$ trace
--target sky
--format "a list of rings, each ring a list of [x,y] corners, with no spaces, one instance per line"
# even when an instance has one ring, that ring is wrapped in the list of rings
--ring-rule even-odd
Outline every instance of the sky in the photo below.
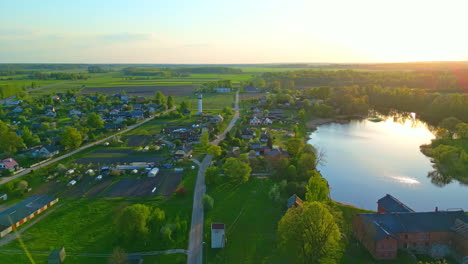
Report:
[[[318,0],[233,0],[229,1],[223,0],[84,0],[74,1],[52,0],[0,0],[0,63],[183,63],[187,64],[286,63],[304,62],[345,63],[424,61],[459,61],[468,60],[468,35],[466,29],[468,22],[468,1],[449,0],[443,1],[421,0]]]

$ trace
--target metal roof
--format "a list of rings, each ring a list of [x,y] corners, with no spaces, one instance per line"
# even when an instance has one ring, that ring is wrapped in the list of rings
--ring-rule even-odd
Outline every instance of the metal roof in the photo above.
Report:
[[[387,212],[414,212],[413,210],[397,199],[388,193],[387,195],[377,201],[378,205],[379,205],[384,208]]]
[[[15,205],[0,213],[0,228],[3,227],[2,229],[6,228],[21,220],[35,212],[42,207],[47,204],[57,199],[58,198],[46,195],[36,195],[38,196],[33,196],[27,199],[22,201]]]

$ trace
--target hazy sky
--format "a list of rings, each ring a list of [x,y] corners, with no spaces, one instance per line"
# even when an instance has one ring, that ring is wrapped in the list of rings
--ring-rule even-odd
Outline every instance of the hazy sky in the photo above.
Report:
[[[74,0],[0,0],[0,62],[135,63],[261,63],[284,62],[379,62],[445,60],[468,60],[468,1],[394,0],[319,0],[290,0],[284,1],[264,0],[125,0]]]

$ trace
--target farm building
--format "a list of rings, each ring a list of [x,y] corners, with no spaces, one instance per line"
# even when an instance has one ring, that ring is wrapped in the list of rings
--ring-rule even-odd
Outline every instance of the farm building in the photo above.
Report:
[[[398,250],[407,250],[417,254],[424,254],[429,255],[434,258],[442,258],[450,254],[457,259],[467,258],[468,254],[468,217],[462,210],[450,211],[439,211],[436,207],[436,210],[431,212],[415,212],[392,196],[388,195],[378,201],[379,212],[359,214],[353,217],[353,231],[355,236],[367,249],[375,259],[396,259]]]
[[[12,158],[6,158],[8,159],[1,160],[0,163],[0,170],[7,169],[11,171],[14,171],[18,169],[19,168],[19,164]]]
[[[229,88],[214,88],[214,91],[220,93],[228,93],[232,90]]]
[[[3,237],[19,226],[33,218],[53,205],[58,202],[58,198],[50,196],[44,195],[36,195],[38,196],[33,196],[19,203],[0,213],[0,237]]]
[[[63,246],[62,248],[52,251],[48,258],[48,264],[59,264],[63,263],[66,257],[66,254],[65,249]]]
[[[225,224],[221,223],[212,223],[211,226],[211,242],[212,248],[224,248],[225,246],[226,239],[225,236]]]

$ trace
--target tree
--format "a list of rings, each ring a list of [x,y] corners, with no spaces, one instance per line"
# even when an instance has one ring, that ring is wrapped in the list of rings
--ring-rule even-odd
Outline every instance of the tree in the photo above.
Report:
[[[206,169],[205,174],[205,180],[206,184],[216,184],[219,182],[220,172],[218,168],[219,167],[210,167]]]
[[[288,140],[287,145],[287,152],[294,157],[298,157],[298,155],[302,152],[304,145],[303,140],[300,138],[292,138]]]
[[[310,170],[314,170],[315,169],[317,160],[314,154],[307,153],[303,153],[300,157],[297,164],[299,169],[300,174],[303,175],[308,171]]]
[[[167,99],[167,105],[168,109],[172,109],[172,108],[175,104],[175,102],[172,96],[168,96]]]
[[[214,145],[209,145],[207,149],[207,153],[211,155],[216,158],[216,157],[220,156],[222,151],[221,147]]]
[[[225,106],[222,111],[223,114],[230,115],[234,114],[234,112],[229,106]]]
[[[19,148],[23,148],[24,146],[23,139],[14,132],[13,131],[9,129],[7,125],[1,121],[0,122],[0,153],[4,152],[10,155],[14,154]]]
[[[249,164],[243,162],[238,159],[234,158],[231,157],[226,160],[222,167],[225,175],[230,179],[235,182],[244,183],[248,181],[250,176],[251,170],[251,166],[250,168]]]
[[[64,132],[61,139],[61,143],[68,149],[74,149],[78,148],[81,144],[82,142],[82,138],[81,134],[76,128],[72,127],[67,127]]]
[[[205,129],[204,129],[201,134],[200,138],[200,142],[202,146],[203,147],[207,147],[209,143],[209,134],[207,130]]]
[[[204,210],[207,211],[211,210],[213,208],[214,204],[214,199],[210,196],[206,194],[205,194],[202,199],[202,203],[204,207]]]
[[[109,259],[108,263],[111,264],[128,264],[128,256],[122,248],[118,247],[114,248],[114,249],[110,259]]]
[[[87,124],[89,128],[96,129],[100,129],[104,128],[104,122],[101,117],[97,114],[93,112],[87,116]]]
[[[137,238],[145,237],[149,231],[148,226],[148,222],[150,218],[151,214],[149,207],[141,204],[136,204],[129,206],[125,207],[119,216],[117,217],[116,222],[118,229],[123,235],[126,238],[130,240]]]
[[[462,123],[463,122],[454,117],[449,117],[444,119],[439,123],[439,127],[444,128],[453,133],[455,130],[456,126],[460,123]]]
[[[28,186],[28,182],[24,180],[23,180],[19,182],[18,181],[17,188],[17,189],[23,192],[27,190]]]
[[[156,208],[152,211],[149,222],[152,230],[157,230],[163,225],[166,218],[165,212],[161,209],[160,208]]]
[[[468,123],[461,123],[456,126],[456,130],[459,137],[459,138],[464,139],[468,139]]]
[[[305,202],[302,206],[290,208],[281,219],[278,226],[278,233],[281,247],[285,249],[292,248],[296,250],[298,255],[303,259],[304,263],[322,263],[323,260],[332,258],[337,252],[339,248],[340,231],[334,219],[327,206],[318,202]]]
[[[295,166],[291,164],[291,165],[288,166],[287,171],[287,177],[288,181],[295,181],[297,178],[297,171],[296,166]]]
[[[312,174],[308,181],[308,183],[306,187],[306,200],[311,202],[314,201],[327,201],[329,198],[329,189],[328,182],[322,177],[321,177],[320,173],[316,171],[312,171]]]
[[[38,136],[33,134],[27,127],[23,127],[22,131],[22,136],[21,136],[26,146],[31,147],[40,143],[40,140]]]
[[[179,111],[182,112],[186,110],[189,110],[190,105],[189,104],[187,101],[182,101],[179,107]]]
[[[161,105],[165,104],[166,100],[165,96],[163,95],[161,91],[157,91],[155,94],[155,102],[156,104]]]

